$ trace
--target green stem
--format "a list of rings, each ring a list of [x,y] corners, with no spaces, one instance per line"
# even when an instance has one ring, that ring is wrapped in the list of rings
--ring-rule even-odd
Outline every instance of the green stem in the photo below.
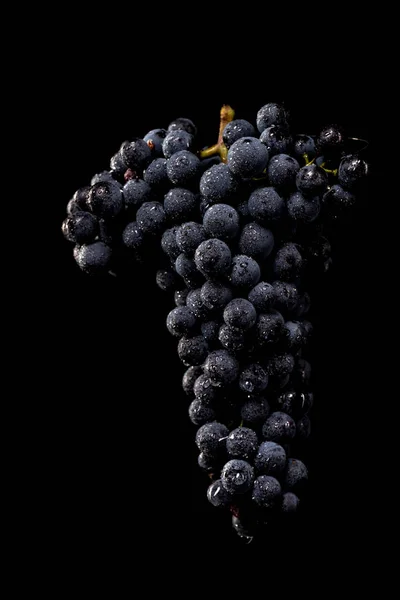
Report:
[[[220,155],[222,162],[226,163],[228,150],[225,145],[223,141],[223,132],[227,124],[233,120],[235,115],[235,111],[228,105],[223,105],[220,112],[220,121],[219,134],[217,143],[211,146],[200,151],[200,158],[206,158],[218,154]]]
[[[325,164],[325,162],[321,164],[320,167],[321,168],[326,172],[334,175],[335,176],[337,175],[338,171],[338,169],[329,169],[325,167],[326,162]]]
[[[315,160],[315,156],[314,158],[310,160],[308,154],[306,153],[303,154],[303,158],[305,161],[305,166],[307,166],[313,164]]]

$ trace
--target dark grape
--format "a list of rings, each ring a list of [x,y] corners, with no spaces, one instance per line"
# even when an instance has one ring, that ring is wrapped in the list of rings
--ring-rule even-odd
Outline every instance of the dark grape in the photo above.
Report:
[[[185,131],[194,137],[196,136],[197,130],[196,126],[191,119],[184,117],[179,117],[169,123],[168,127],[168,131]]]
[[[297,512],[299,505],[299,499],[296,495],[291,492],[287,492],[283,494],[282,499],[282,510],[284,513],[291,514]]]
[[[340,184],[335,184],[326,191],[322,198],[322,206],[328,211],[330,215],[336,218],[340,217],[355,205],[356,200],[354,194],[343,188]]]
[[[253,178],[261,175],[267,166],[268,160],[268,152],[264,144],[258,138],[252,137],[242,137],[232,144],[228,151],[227,164],[232,173],[239,178],[244,180]]]
[[[287,201],[287,210],[289,217],[298,223],[312,223],[318,216],[321,208],[320,201],[318,196],[312,197],[305,197],[299,190],[290,195]]]
[[[288,458],[285,472],[284,477],[284,486],[285,490],[296,491],[303,488],[308,479],[308,471],[305,465],[301,460],[292,458]]]
[[[143,174],[143,178],[146,183],[152,187],[155,191],[159,191],[166,190],[170,185],[170,181],[168,177],[167,170],[167,160],[164,158],[156,158],[151,162],[145,170]]]
[[[120,180],[124,180],[124,175],[127,169],[125,162],[123,159],[120,150],[115,154],[114,154],[110,160],[110,168],[111,172],[116,179]]]
[[[275,505],[280,497],[282,492],[281,485],[277,479],[268,475],[261,475],[255,479],[253,488],[252,499],[259,505],[266,508],[269,508]]]
[[[239,251],[243,254],[251,257],[261,262],[265,260],[272,252],[274,245],[274,237],[272,232],[259,224],[255,222],[245,224],[242,229],[239,240]]]
[[[234,196],[238,189],[238,182],[226,164],[223,163],[212,166],[202,174],[200,181],[200,192],[202,196],[208,203],[213,204],[230,200]]]
[[[229,506],[232,502],[233,494],[227,491],[223,485],[221,479],[218,479],[211,484],[208,488],[207,493],[207,497],[209,501],[212,505],[216,507],[225,506]]]
[[[299,419],[310,410],[313,404],[313,394],[309,392],[304,392],[291,389],[283,392],[277,397],[276,404],[278,410],[290,415],[295,419]]]
[[[277,278],[283,281],[288,282],[294,281],[299,277],[304,266],[303,258],[296,244],[290,242],[281,246],[277,251],[275,255],[273,267],[274,273]]]
[[[139,228],[144,234],[151,235],[155,235],[160,233],[164,230],[166,221],[166,216],[162,203],[155,201],[150,202],[144,202],[137,211],[136,216],[136,221]]]
[[[225,349],[221,349],[210,352],[204,362],[204,372],[210,379],[213,385],[220,386],[224,386],[233,383],[237,378],[239,374],[239,363],[237,359]]]
[[[130,142],[124,142],[121,147],[120,154],[122,161],[126,169],[130,168],[131,170],[139,172],[146,168],[152,159],[151,151],[147,143],[142,138],[136,138]]]
[[[228,274],[232,260],[231,251],[228,245],[223,241],[216,238],[212,238],[202,242],[197,248],[195,252],[195,262],[198,269],[203,275],[209,278],[218,278]]]
[[[270,376],[274,376],[280,378],[289,374],[293,371],[295,364],[295,360],[292,354],[285,353],[283,354],[276,354],[272,355],[268,358],[267,367],[267,371]]]
[[[307,243],[306,252],[308,257],[314,265],[319,264],[323,265],[331,256],[331,245],[329,241],[324,235],[319,235],[312,240],[308,245]]]
[[[283,314],[293,313],[297,308],[301,299],[300,293],[298,288],[295,284],[284,281],[277,280],[272,283],[273,293],[273,307]]]
[[[193,313],[198,319],[203,320],[207,318],[209,313],[209,310],[204,304],[201,297],[201,288],[196,288],[189,291],[188,296],[187,294],[186,304]]]
[[[218,396],[218,388],[212,385],[210,378],[206,375],[202,373],[198,376],[194,382],[193,389],[194,396],[205,404],[209,404],[213,402]]]
[[[182,379],[182,387],[186,395],[190,397],[194,398],[194,384],[197,378],[202,374],[202,370],[201,366],[190,366],[184,373]]]
[[[179,340],[178,347],[178,356],[185,366],[197,365],[201,365],[207,357],[208,346],[203,336],[201,335],[190,337],[184,336]]]
[[[79,267],[88,274],[95,275],[104,273],[108,271],[111,263],[112,252],[110,248],[101,241],[96,241],[90,244],[86,244],[76,247],[74,254],[75,259]]]
[[[173,227],[166,229],[162,235],[161,240],[161,247],[163,250],[171,260],[175,261],[181,253],[181,251],[178,245],[176,236],[179,226],[173,226]]]
[[[284,325],[283,335],[287,344],[288,349],[295,353],[303,347],[304,347],[307,341],[304,329],[301,322],[297,321],[286,321]]]
[[[200,158],[200,169],[201,175],[208,169],[213,166],[219,164],[222,162],[220,156],[214,155],[216,156],[212,156],[204,158]]]
[[[261,133],[270,126],[275,125],[279,127],[283,130],[287,130],[288,126],[288,113],[284,107],[285,106],[275,103],[267,103],[258,110],[256,119],[257,127],[258,131]]]
[[[324,170],[314,163],[303,167],[297,172],[296,179],[296,185],[299,191],[304,195],[310,197],[314,197],[324,193],[326,190],[328,183],[328,177]]]
[[[243,298],[233,298],[226,306],[223,313],[223,318],[226,324],[234,328],[245,331],[253,327],[256,321],[257,314],[253,304],[249,301]]]
[[[196,213],[197,202],[195,194],[189,190],[181,187],[171,188],[165,196],[163,205],[166,216],[171,223],[181,223],[192,220]]]
[[[243,542],[247,544],[251,543],[254,538],[246,525],[236,516],[232,514],[232,526],[234,530],[238,536]]]
[[[117,182],[106,181],[97,183],[91,187],[88,197],[87,204],[91,212],[97,216],[107,218],[113,217],[119,214],[122,210],[124,205],[124,201],[121,189]]]
[[[210,320],[211,321],[204,321],[201,325],[201,332],[207,343],[210,349],[217,346],[220,324],[219,322]]]
[[[285,449],[280,445],[272,441],[265,441],[259,445],[254,461],[255,467],[258,473],[269,475],[279,476],[280,473],[284,471],[286,464],[287,457]]]
[[[74,213],[77,210],[86,211],[90,210],[88,202],[89,196],[90,191],[92,186],[84,186],[75,191],[75,192],[69,204],[68,203],[69,208],[68,213],[70,213],[72,209]],[[72,201],[72,205],[70,204]]]
[[[310,436],[311,432],[311,421],[308,415],[304,415],[296,424],[296,436],[301,439],[305,440],[306,439]]]
[[[176,272],[183,278],[186,280],[189,279],[198,280],[199,276],[195,261],[192,257],[188,256],[184,253],[180,253],[176,259],[174,264]]]
[[[344,188],[348,190],[352,190],[368,175],[368,165],[365,160],[356,155],[347,155],[341,160],[338,171],[338,183]]]
[[[173,292],[178,284],[179,279],[176,273],[170,269],[158,269],[156,273],[156,283],[158,287],[162,290],[166,292]]]
[[[209,236],[218,238],[225,241],[235,238],[240,231],[239,215],[233,207],[227,204],[222,203],[218,203],[209,207],[205,212],[203,218],[203,225],[205,230]]]
[[[250,396],[243,404],[241,408],[241,416],[245,424],[252,426],[256,426],[263,423],[268,416],[270,412],[270,408],[268,403],[266,399],[262,397],[254,396]]]
[[[196,425],[202,425],[214,421],[216,416],[214,410],[207,404],[205,404],[202,400],[195,398],[191,403],[188,410],[189,417],[192,423]]]
[[[229,303],[233,296],[232,289],[227,285],[217,281],[208,280],[202,285],[200,293],[203,304],[212,311],[222,309]]]
[[[243,330],[239,330],[226,324],[222,324],[219,329],[218,335],[218,339],[222,346],[226,349],[230,351],[235,354],[245,349],[248,344],[245,332]]]
[[[316,149],[314,140],[310,135],[299,134],[294,137],[292,151],[296,158],[302,158],[306,154],[309,160],[313,159],[316,153]]]
[[[82,209],[81,209],[73,198],[71,198],[68,203],[66,209],[67,215],[71,215],[77,212],[82,212]]]
[[[125,247],[132,251],[138,251],[142,249],[144,244],[145,237],[142,231],[139,227],[137,222],[134,221],[127,224],[124,229],[122,233],[122,240]]]
[[[296,426],[295,422],[291,416],[285,413],[279,411],[275,411],[268,417],[263,426],[262,431],[264,438],[269,441],[273,441],[279,443],[286,443],[296,435]]]
[[[310,363],[305,359],[300,357],[296,359],[296,363],[293,371],[291,377],[294,385],[299,386],[303,388],[308,386],[310,382],[312,369]]]
[[[267,173],[270,185],[279,188],[289,188],[295,186],[296,176],[300,168],[300,166],[296,159],[289,155],[284,153],[273,156],[269,161],[267,169]]]
[[[78,244],[81,244],[93,242],[97,236],[99,227],[97,218],[90,213],[81,211],[76,211],[65,219],[62,224],[62,230],[63,234],[68,241]]]
[[[262,131],[259,140],[264,143],[268,151],[269,157],[272,157],[273,155],[290,152],[292,143],[293,141],[291,137],[287,132],[282,130],[279,126],[275,125],[271,125]]]
[[[204,228],[201,224],[193,221],[188,221],[179,226],[176,231],[176,244],[180,252],[184,252],[188,256],[193,256],[197,247],[207,238]]]
[[[110,171],[102,171],[102,172],[95,174],[91,179],[91,183],[90,181],[91,186],[96,185],[94,184],[107,181],[114,182],[115,182],[113,175]]]
[[[241,372],[239,378],[239,386],[242,391],[249,394],[257,394],[265,390],[268,384],[268,373],[259,363],[253,363],[246,366]]]
[[[284,322],[283,316],[277,311],[272,309],[268,312],[259,314],[256,325],[257,339],[261,345],[270,345],[277,342],[282,334]]]
[[[196,445],[200,451],[209,456],[213,456],[226,446],[226,440],[230,430],[223,424],[215,421],[203,425],[199,428],[196,434]]]
[[[122,189],[125,205],[126,209],[135,214],[136,210],[144,203],[152,200],[152,191],[150,185],[141,179],[133,179],[128,180]]]
[[[258,312],[261,313],[268,312],[271,307],[275,304],[275,291],[274,286],[267,282],[263,281],[258,283],[255,287],[251,289],[248,295],[248,298],[252,303]]]
[[[233,257],[232,262],[232,268],[229,279],[232,285],[236,288],[240,288],[243,290],[247,290],[254,287],[259,282],[261,274],[260,267],[257,261],[249,256],[240,254]]]
[[[167,133],[165,138],[162,143],[162,150],[165,158],[170,158],[174,154],[178,152],[183,150],[190,151],[193,146],[193,136],[187,132],[183,130],[172,130]]]
[[[187,334],[192,330],[193,330],[196,324],[196,318],[192,311],[186,306],[181,306],[173,309],[168,313],[166,321],[166,325],[168,330],[173,336],[180,337],[185,334]]]
[[[189,293],[189,289],[188,288],[185,288],[177,290],[174,293],[174,301],[177,307],[178,306],[186,306],[186,302],[188,293]]]
[[[280,220],[285,214],[286,209],[284,200],[275,188],[271,186],[261,187],[254,190],[251,194],[248,201],[248,209],[251,216],[258,222],[263,225],[267,225]]]
[[[231,147],[234,142],[243,137],[252,137],[256,136],[256,131],[253,125],[249,121],[242,119],[234,119],[226,125],[224,129],[222,138],[225,145],[228,149]]]
[[[167,133],[166,129],[158,128],[157,129],[153,129],[148,132],[142,139],[146,142],[150,149],[153,157],[162,157],[163,154],[162,149],[162,145]]]
[[[187,150],[182,150],[174,153],[167,161],[167,175],[169,179],[174,185],[184,187],[190,184],[200,172],[200,159],[193,153]]]
[[[326,157],[339,156],[340,152],[344,149],[345,143],[345,136],[342,127],[335,125],[329,125],[321,129],[316,139],[316,145],[320,153],[325,155]]]
[[[217,470],[218,466],[218,461],[215,456],[210,456],[206,454],[202,451],[198,456],[198,464],[200,468],[209,473],[211,473],[216,470]]]
[[[252,459],[256,452],[258,447],[258,437],[254,430],[246,427],[240,427],[231,431],[226,441],[226,447],[228,454],[232,457],[247,460]]]
[[[246,493],[247,491],[251,489],[254,479],[254,469],[247,461],[239,459],[232,459],[225,464],[221,472],[221,481],[224,488],[233,495]]]

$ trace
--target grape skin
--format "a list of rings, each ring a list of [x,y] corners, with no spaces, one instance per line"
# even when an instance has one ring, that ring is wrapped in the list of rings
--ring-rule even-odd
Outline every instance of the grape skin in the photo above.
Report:
[[[258,138],[252,137],[244,137],[235,141],[228,151],[227,164],[231,172],[240,179],[244,180],[259,176],[262,174],[267,165],[269,156],[268,151],[264,144]]]
[[[208,170],[205,171],[201,177],[199,187],[201,195],[207,202],[212,204],[226,202],[234,196],[238,189],[239,183],[227,165],[223,163],[211,166]]]
[[[252,137],[256,135],[256,131],[253,125],[249,121],[242,119],[235,119],[227,124],[224,129],[223,134],[223,141],[226,147],[230,148],[234,142],[243,137]]]

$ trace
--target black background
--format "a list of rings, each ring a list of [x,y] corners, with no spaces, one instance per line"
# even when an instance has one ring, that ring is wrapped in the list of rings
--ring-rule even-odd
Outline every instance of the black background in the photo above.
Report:
[[[47,326],[49,358],[55,400],[43,409],[45,422],[50,422],[42,457],[51,490],[45,508],[51,516],[50,541],[60,553],[54,568],[83,569],[83,564],[129,569],[135,552],[157,568],[172,552],[175,570],[190,556],[193,572],[215,573],[221,556],[243,561],[259,559],[265,567],[288,562],[306,567],[310,573],[323,570],[337,577],[347,576],[353,557],[370,553],[369,531],[379,519],[364,482],[376,457],[365,458],[366,432],[370,428],[369,411],[373,401],[373,373],[367,375],[370,353],[376,346],[376,331],[364,328],[363,314],[372,307],[361,293],[373,260],[365,261],[365,248],[370,245],[371,193],[356,208],[350,225],[335,242],[332,271],[323,279],[315,301],[319,307],[311,351],[315,397],[312,436],[307,457],[311,475],[308,496],[301,515],[292,526],[266,540],[243,547],[230,527],[230,517],[209,505],[205,495],[208,481],[197,466],[195,431],[187,416],[188,402],[180,387],[184,368],[177,357],[175,341],[165,329],[165,318],[174,301],[155,286],[154,274],[138,269],[130,281],[94,281],[81,274],[73,259],[71,246],[60,235],[66,204],[76,189],[88,183],[93,174],[107,168],[111,157],[126,138],[143,135],[154,127],[166,127],[173,118],[186,115],[196,123],[205,146],[217,141],[220,105],[228,103],[235,108],[237,117],[255,122],[257,110],[268,101],[283,102],[290,111],[295,132],[316,133],[321,126],[332,122],[342,124],[349,135],[370,140],[371,191],[379,175],[373,163],[377,133],[370,118],[372,107],[369,90],[375,75],[358,65],[356,80],[352,61],[342,63],[340,72],[304,60],[288,66],[285,56],[274,60],[274,65],[244,53],[237,68],[213,55],[191,62],[162,60],[162,51],[139,68],[134,61],[121,61],[121,54],[102,52],[90,43],[83,54],[65,54],[48,90],[47,105],[57,109],[46,117],[58,140],[47,155],[53,182],[49,187],[51,223],[48,240],[51,250],[51,288]],[[344,40],[341,53],[352,51]]]

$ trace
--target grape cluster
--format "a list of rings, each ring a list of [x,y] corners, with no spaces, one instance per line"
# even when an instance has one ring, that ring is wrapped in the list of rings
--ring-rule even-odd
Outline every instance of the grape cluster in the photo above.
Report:
[[[309,475],[300,450],[310,434],[309,412],[312,407],[311,366],[306,355],[313,328],[308,318],[310,306],[309,283],[329,268],[331,247],[327,234],[353,206],[369,168],[358,153],[346,154],[346,136],[340,127],[330,124],[313,137],[291,131],[290,116],[284,106],[269,102],[258,110],[254,123],[235,118],[231,108],[223,106],[218,144],[205,148],[198,148],[196,125],[188,118],[175,119],[166,129],[153,129],[143,137],[124,142],[111,160],[109,170],[94,175],[89,185],[76,191],[68,206],[62,230],[66,239],[74,245],[73,255],[79,267],[89,275],[122,274],[137,261],[156,268],[155,283],[173,297],[175,306],[166,315],[166,328],[177,341],[177,353],[184,368],[182,387],[189,400],[188,417],[194,426],[199,466],[211,478],[206,493],[211,505],[231,510],[233,527],[241,537],[250,540],[264,522],[296,512]]]

